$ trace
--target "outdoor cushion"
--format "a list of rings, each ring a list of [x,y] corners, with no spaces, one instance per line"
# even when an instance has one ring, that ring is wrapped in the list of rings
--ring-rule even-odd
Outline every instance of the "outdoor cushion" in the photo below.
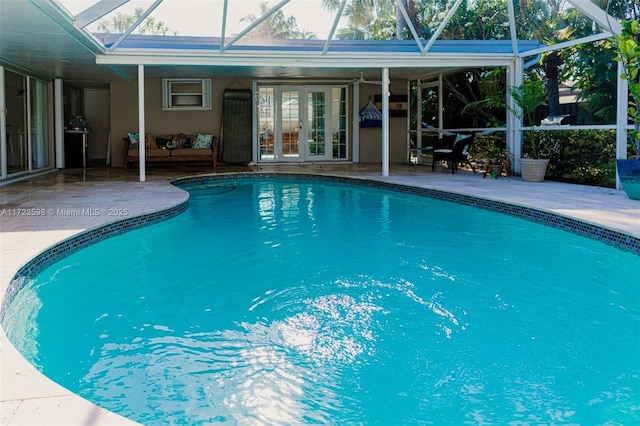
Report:
[[[192,148],[197,149],[211,149],[212,142],[213,138],[213,134],[197,134],[193,143]]]

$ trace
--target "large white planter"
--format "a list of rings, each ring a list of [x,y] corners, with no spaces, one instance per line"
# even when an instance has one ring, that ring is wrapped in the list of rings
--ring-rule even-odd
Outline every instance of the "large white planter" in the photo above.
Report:
[[[541,182],[544,180],[547,168],[549,163],[549,159],[542,159],[520,158],[520,166],[521,176],[523,181],[532,182]]]

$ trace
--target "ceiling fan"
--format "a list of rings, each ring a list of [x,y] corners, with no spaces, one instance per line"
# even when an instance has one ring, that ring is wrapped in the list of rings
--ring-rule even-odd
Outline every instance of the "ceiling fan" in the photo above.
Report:
[[[382,81],[373,81],[365,79],[363,71],[360,71],[360,77],[358,78],[354,78],[353,81],[357,83],[364,84],[377,84],[381,85],[382,83]]]

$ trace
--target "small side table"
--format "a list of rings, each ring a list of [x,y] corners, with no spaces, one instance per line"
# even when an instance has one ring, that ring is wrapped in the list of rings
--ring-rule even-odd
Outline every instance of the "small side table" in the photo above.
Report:
[[[410,148],[410,152],[414,153],[412,158],[415,158],[415,161],[412,160],[413,165],[415,170],[416,168],[417,170],[418,158],[420,158],[420,154],[424,152],[430,152],[434,150],[434,146],[425,146],[427,147],[414,148]]]

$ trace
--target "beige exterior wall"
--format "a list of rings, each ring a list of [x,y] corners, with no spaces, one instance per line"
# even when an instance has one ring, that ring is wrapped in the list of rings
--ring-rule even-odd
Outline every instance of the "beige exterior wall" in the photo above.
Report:
[[[147,134],[158,135],[209,133],[219,136],[221,125],[223,93],[226,88],[241,89],[251,89],[251,80],[212,79],[212,109],[201,111],[162,111],[162,79],[146,79],[145,84],[145,125]],[[124,167],[123,154],[124,144],[123,140],[129,132],[138,132],[138,87],[137,80],[130,83],[112,83],[110,92],[111,112],[111,129],[112,159],[111,163],[113,167]],[[380,163],[382,158],[381,137],[381,128],[360,128],[360,162]],[[406,120],[402,117],[390,117],[390,163],[401,163],[406,161]],[[359,108],[365,107],[369,98],[381,93],[381,85],[361,84],[360,91]],[[406,81],[399,81],[391,83],[391,93],[396,94],[406,94]]]
[[[162,111],[162,79],[145,79],[145,133],[155,135],[172,135],[180,133],[190,134],[203,133],[211,133],[219,137],[221,125],[223,93],[226,88],[241,89],[251,87],[251,82],[228,79],[212,79],[212,110],[172,111]],[[124,145],[123,138],[127,137],[128,132],[138,132],[138,84],[137,80],[129,84],[123,83],[111,84],[111,118],[112,140],[112,167],[123,167],[123,153]]]
[[[406,162],[407,154],[407,120],[403,117],[390,117],[389,122],[389,161],[392,163],[402,163]],[[360,162],[365,163],[380,163],[382,160],[382,150],[381,139],[382,129],[379,127],[371,127],[367,128],[360,128]],[[378,84],[360,84],[359,110],[366,106],[370,99],[373,100],[375,95],[381,95],[382,86]],[[390,92],[395,95],[408,95],[407,90],[407,83],[405,79],[400,81],[392,81],[390,84]]]

